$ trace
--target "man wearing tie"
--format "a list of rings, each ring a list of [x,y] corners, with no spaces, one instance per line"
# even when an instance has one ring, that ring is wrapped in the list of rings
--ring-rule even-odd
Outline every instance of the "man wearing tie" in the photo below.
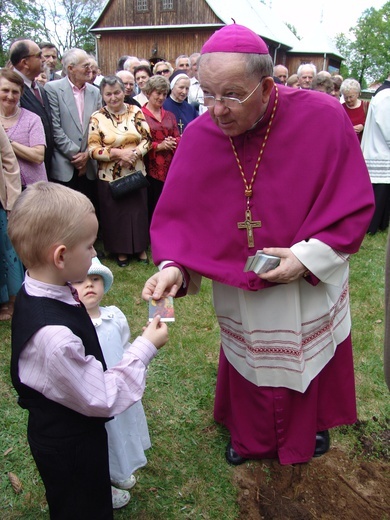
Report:
[[[91,79],[91,60],[87,53],[81,49],[73,48],[64,53],[62,61],[65,75],[63,79],[46,83],[45,89],[48,96],[52,114],[55,145],[52,164],[52,179],[55,181],[82,192],[90,198],[95,205],[96,200],[95,195],[97,164],[88,157],[87,144],[89,121],[91,114],[101,108],[102,102],[99,90],[87,82]]]
[[[54,144],[54,138],[51,112],[48,98],[44,90],[35,82],[35,78],[43,71],[44,61],[41,50],[37,44],[30,40],[17,40],[11,45],[10,52],[10,60],[16,73],[22,77],[25,87],[20,100],[20,106],[36,114],[41,118],[44,128],[46,140],[45,159],[45,166],[48,177],[51,181],[52,173],[51,166]]]

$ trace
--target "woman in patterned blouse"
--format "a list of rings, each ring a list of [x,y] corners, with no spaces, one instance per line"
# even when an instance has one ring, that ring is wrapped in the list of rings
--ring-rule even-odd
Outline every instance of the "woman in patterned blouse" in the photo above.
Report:
[[[124,103],[125,88],[122,81],[117,76],[109,76],[102,79],[100,86],[101,93],[106,105],[91,116],[90,122],[88,146],[90,157],[98,161],[98,190],[101,220],[101,228],[105,250],[117,255],[117,262],[120,267],[128,266],[130,256],[135,255],[140,262],[149,263],[146,252],[149,242],[147,200],[147,189],[143,188],[128,194],[120,199],[113,199],[109,187],[109,182],[139,170],[146,174],[143,158],[150,148],[151,142],[150,129],[140,108],[136,106]]]

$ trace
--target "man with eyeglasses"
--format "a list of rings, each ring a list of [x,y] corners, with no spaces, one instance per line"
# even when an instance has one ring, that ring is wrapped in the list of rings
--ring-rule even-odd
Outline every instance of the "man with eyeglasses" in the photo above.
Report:
[[[117,71],[115,75],[121,79],[124,85],[125,89],[125,96],[124,101],[125,103],[135,105],[141,108],[140,103],[134,99],[135,93],[134,86],[135,88],[135,80],[134,75],[130,72],[126,70],[120,70],[122,71]]]
[[[45,88],[48,96],[53,117],[55,147],[53,155],[52,168],[52,180],[82,192],[89,197],[97,210],[97,196],[96,179],[97,167],[96,162],[90,159],[87,150],[89,123],[90,115],[102,107],[102,100],[99,90],[88,82],[92,78],[91,57],[82,49],[74,48],[65,52],[62,60],[63,70],[66,75],[63,79],[46,83]]]
[[[284,88],[274,84],[272,60],[265,43],[255,32],[234,23],[217,31],[203,46],[198,67],[199,78],[208,112],[189,124],[176,151],[151,224],[151,243],[154,261],[161,269],[146,282],[142,295],[144,299],[178,296],[199,291],[202,275],[213,281],[213,302],[221,333],[221,345],[214,411],[215,420],[228,428],[231,437],[225,452],[228,463],[237,465],[249,459],[278,458],[281,464],[303,463],[329,450],[329,428],[357,421],[348,296],[348,257],[359,249],[373,211],[373,196],[367,169],[352,126],[340,104],[331,97],[318,92]]]
[[[36,43],[30,40],[25,40],[21,39],[16,41],[11,45],[9,57],[15,72],[21,76],[24,82],[24,89],[20,101],[20,106],[36,114],[41,118],[44,129],[46,141],[45,156],[45,167],[49,180],[51,177],[51,165],[54,146],[54,137],[52,121],[52,116],[48,99],[44,90],[35,80],[43,70],[44,64],[44,59],[42,55],[42,51]]]

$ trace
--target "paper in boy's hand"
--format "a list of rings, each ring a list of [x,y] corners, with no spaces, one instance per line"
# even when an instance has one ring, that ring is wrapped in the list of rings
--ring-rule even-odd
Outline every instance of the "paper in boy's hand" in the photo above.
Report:
[[[169,296],[156,301],[152,298],[149,299],[149,321],[152,321],[156,315],[161,315],[161,322],[174,322],[175,320],[174,312],[173,297]]]

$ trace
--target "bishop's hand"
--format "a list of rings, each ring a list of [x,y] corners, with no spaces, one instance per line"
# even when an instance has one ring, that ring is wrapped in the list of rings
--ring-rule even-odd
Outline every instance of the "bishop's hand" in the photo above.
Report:
[[[289,248],[263,248],[264,254],[274,255],[280,257],[281,261],[278,267],[258,276],[262,279],[274,283],[286,284],[296,280],[306,275],[307,269],[292,252]]]
[[[174,297],[183,283],[183,277],[179,268],[172,266],[173,267],[168,267],[156,273],[147,280],[142,291],[142,298],[148,302],[151,296],[153,299],[158,300],[164,297],[170,296]]]

